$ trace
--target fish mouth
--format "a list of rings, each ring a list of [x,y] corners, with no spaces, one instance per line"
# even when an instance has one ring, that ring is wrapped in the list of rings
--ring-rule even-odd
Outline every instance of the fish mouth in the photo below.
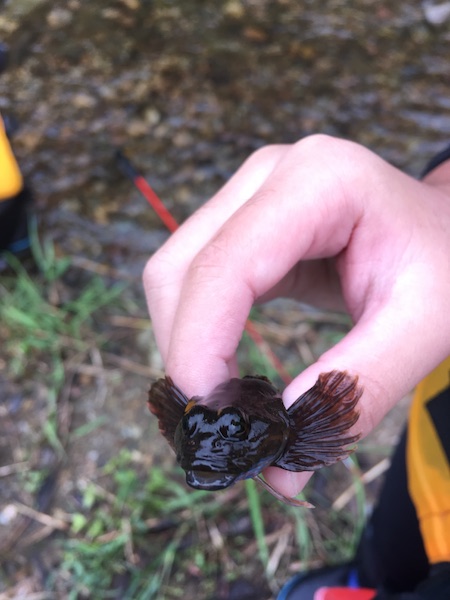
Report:
[[[186,473],[186,483],[190,486],[196,489],[215,491],[223,489],[231,485],[235,481],[237,476],[227,473],[209,471],[189,470]]]

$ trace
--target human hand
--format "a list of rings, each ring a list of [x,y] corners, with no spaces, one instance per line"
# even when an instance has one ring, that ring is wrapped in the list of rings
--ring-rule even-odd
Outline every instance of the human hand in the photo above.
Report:
[[[222,189],[179,228],[148,263],[144,273],[144,284],[157,342],[168,373],[188,396],[206,394],[219,383],[237,374],[236,351],[252,304],[280,296],[291,297],[324,308],[348,310],[355,324],[347,336],[301,374],[285,390],[282,397],[287,406],[314,384],[320,373],[338,369],[357,375],[365,391],[359,403],[361,415],[356,427],[365,436],[399,399],[450,353],[450,321],[447,316],[450,297],[450,165],[446,163],[423,182],[416,181],[357,144],[317,134],[290,146],[269,146],[254,153]],[[264,474],[272,485],[287,497],[299,493],[309,475],[270,468]]]

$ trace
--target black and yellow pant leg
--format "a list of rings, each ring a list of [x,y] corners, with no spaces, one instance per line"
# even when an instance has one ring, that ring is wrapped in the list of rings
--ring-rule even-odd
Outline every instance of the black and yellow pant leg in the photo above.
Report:
[[[24,186],[23,179],[18,165],[11,148],[1,117],[0,118],[0,251],[7,250],[13,252],[19,252],[29,246],[27,226],[27,207],[29,200],[29,195]]]
[[[411,597],[429,600],[450,600],[450,363],[450,358],[445,361],[418,385],[414,394],[407,425],[392,457],[391,465],[372,515],[365,528],[356,557],[361,584],[395,594],[410,593],[420,589],[420,595]]]
[[[414,504],[425,549],[430,565],[446,562],[450,562],[450,357],[427,377],[417,387],[412,404],[408,426],[407,451],[406,456],[409,493]]]

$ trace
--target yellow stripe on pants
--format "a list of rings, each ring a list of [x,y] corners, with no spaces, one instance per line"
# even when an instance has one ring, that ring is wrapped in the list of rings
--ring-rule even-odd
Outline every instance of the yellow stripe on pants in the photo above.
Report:
[[[406,450],[408,483],[409,492],[415,506],[428,559],[431,564],[450,560],[450,466],[448,457],[429,410],[431,403],[450,387],[450,356],[419,384],[415,392],[411,408],[408,427],[407,452]],[[445,423],[446,435],[450,437],[450,422]],[[450,390],[447,398],[441,399],[450,403]]]
[[[0,117],[0,201],[16,196],[21,190],[23,186],[22,176],[12,151],[7,137],[2,119]]]

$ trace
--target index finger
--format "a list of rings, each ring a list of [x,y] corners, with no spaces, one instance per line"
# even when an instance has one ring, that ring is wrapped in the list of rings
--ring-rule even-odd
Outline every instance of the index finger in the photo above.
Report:
[[[205,245],[207,245],[220,228],[239,207],[258,190],[287,150],[287,145],[274,145],[262,148],[253,154],[215,196],[192,215],[149,260],[143,273],[143,281],[148,307],[159,349],[166,364],[174,319],[180,299],[182,284],[186,273],[191,267],[192,262]]]

